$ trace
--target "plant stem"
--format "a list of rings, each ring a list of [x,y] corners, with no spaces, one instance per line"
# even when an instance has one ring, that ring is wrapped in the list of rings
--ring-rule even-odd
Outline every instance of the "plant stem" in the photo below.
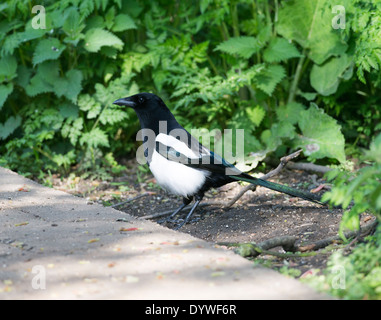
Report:
[[[233,33],[234,37],[239,37],[240,35],[238,21],[238,17],[237,4],[235,3],[236,4],[231,4],[230,7],[232,21]]]
[[[45,156],[46,157],[53,162],[54,162],[54,160],[52,156],[43,150],[39,147],[33,147],[33,150],[38,152]]]
[[[306,49],[303,49],[302,55],[299,60],[294,77],[290,90],[287,103],[289,103],[293,102],[295,98],[296,92],[298,85],[302,72],[303,66],[306,56]]]

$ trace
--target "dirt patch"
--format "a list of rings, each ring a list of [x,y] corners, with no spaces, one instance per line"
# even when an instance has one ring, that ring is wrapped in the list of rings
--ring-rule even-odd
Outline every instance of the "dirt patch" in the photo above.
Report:
[[[297,237],[297,245],[303,245],[337,235],[342,215],[342,210],[328,208],[267,189],[260,187],[254,192],[248,192],[228,210],[223,209],[221,205],[212,205],[198,208],[190,222],[179,230],[213,243],[230,242],[253,242],[258,243],[271,238],[288,235]],[[135,197],[143,193],[149,194],[117,208],[134,216],[141,217],[175,209],[180,206],[182,202],[181,198],[170,195],[166,193],[156,185],[152,176],[137,174],[136,166],[132,162],[127,164],[130,169],[127,175],[115,179],[111,182],[104,182],[75,179],[68,180],[52,179],[54,187],[71,193],[85,197],[90,201],[98,201],[106,205],[116,204]],[[271,268],[279,268],[285,266],[297,269],[302,273],[312,269],[321,269],[325,267],[328,258],[332,251],[322,250],[317,255],[310,257],[286,259],[260,255]],[[279,183],[286,184],[294,188],[309,190],[324,182],[322,178],[314,176],[305,172],[285,169],[281,174],[270,180]],[[243,186],[237,183],[232,183],[217,190],[210,190],[205,196],[203,202],[227,202],[237,194]],[[187,213],[187,210],[176,217],[182,220]],[[369,216],[365,215],[361,219],[369,220]],[[278,252],[283,252],[281,248],[274,248]],[[166,224],[170,229],[174,225]]]

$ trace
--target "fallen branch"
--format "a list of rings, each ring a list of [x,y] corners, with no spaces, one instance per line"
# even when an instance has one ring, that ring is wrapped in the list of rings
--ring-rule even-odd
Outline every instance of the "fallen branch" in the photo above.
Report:
[[[222,245],[236,247],[236,252],[244,257],[256,257],[262,254],[272,255],[283,258],[305,257],[308,256],[316,255],[316,253],[310,251],[316,251],[324,248],[337,241],[343,241],[339,235],[320,240],[313,243],[301,246],[296,246],[295,243],[297,238],[293,236],[285,236],[273,238],[262,242],[258,244],[254,243],[234,243],[220,242],[217,244]],[[378,221],[376,220],[367,224],[360,229],[361,236],[363,237],[373,232],[377,225]],[[358,237],[359,231],[351,231],[344,234],[347,239]],[[281,253],[268,250],[276,247],[282,247],[286,253]]]
[[[289,168],[291,169],[307,171],[319,173],[323,173],[324,174],[332,170],[331,168],[325,166],[313,164],[314,163],[305,163],[299,162],[297,163],[290,161],[288,165]]]
[[[298,251],[303,252],[314,250],[318,250],[324,248],[329,245],[337,241],[341,241],[342,239],[339,235],[320,240],[316,242],[311,244],[298,247]],[[376,228],[377,224],[377,219],[372,222],[369,223],[364,226],[360,227],[360,230],[357,230],[344,233],[345,237],[345,238],[349,239],[360,236],[358,235],[360,234],[362,238],[370,234]]]
[[[273,170],[269,172],[261,177],[262,180],[266,180],[276,175],[286,166],[289,161],[299,156],[302,151],[302,149],[299,150],[287,156],[281,158],[280,161],[279,165]],[[243,188],[242,188],[240,192],[222,208],[227,209],[228,209],[243,196],[246,192],[250,190],[255,191],[255,190],[257,186],[253,185],[249,185]]]
[[[295,247],[296,237],[290,236],[281,236],[283,237],[278,237],[267,240],[262,242],[258,244],[252,243],[244,243],[240,244],[219,242],[218,244],[220,245],[233,246],[237,247],[235,251],[239,254],[244,257],[255,257],[263,253],[269,249],[280,246],[287,252],[295,252],[297,251]]]

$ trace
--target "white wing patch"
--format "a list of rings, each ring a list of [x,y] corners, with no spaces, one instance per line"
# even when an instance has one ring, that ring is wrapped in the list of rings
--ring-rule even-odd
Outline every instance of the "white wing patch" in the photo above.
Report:
[[[194,159],[200,158],[199,150],[192,150],[187,144],[176,138],[170,135],[166,135],[166,134],[161,133],[157,135],[156,140],[156,141],[160,142],[165,145],[172,148],[189,158]]]

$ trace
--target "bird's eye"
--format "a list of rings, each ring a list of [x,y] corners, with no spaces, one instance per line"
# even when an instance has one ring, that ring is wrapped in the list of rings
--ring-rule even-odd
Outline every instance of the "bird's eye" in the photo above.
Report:
[[[144,102],[144,98],[143,97],[139,97],[138,101],[139,99],[139,103],[143,103]]]

